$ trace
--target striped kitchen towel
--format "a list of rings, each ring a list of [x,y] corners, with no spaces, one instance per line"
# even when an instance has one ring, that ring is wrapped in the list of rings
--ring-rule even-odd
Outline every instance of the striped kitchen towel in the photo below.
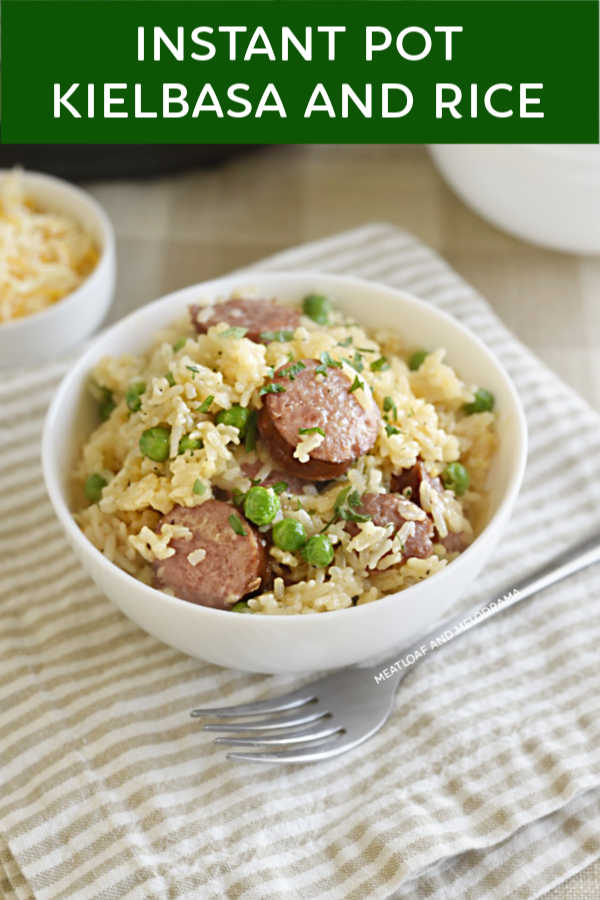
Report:
[[[402,682],[394,715],[379,735],[347,757],[318,765],[283,768],[230,763],[189,715],[191,707],[257,699],[288,686],[293,680],[224,670],[183,656],[140,631],[102,596],[81,569],[67,545],[44,492],[38,448],[44,410],[67,364],[60,363],[0,382],[0,554],[0,893],[7,898],[231,898],[249,900],[308,897],[497,900],[537,897],[600,856],[600,597],[600,568],[592,568],[446,646]],[[272,269],[308,268],[359,275],[408,289],[458,317],[494,349],[514,378],[526,408],[531,446],[525,486],[494,560],[473,590],[483,597],[549,558],[565,544],[600,526],[600,418],[509,334],[482,299],[428,249],[392,227],[369,226],[284,253],[261,264]]]

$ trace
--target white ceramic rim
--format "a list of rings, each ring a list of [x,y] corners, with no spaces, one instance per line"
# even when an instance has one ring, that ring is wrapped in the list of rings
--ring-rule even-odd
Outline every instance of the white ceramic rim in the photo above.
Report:
[[[491,360],[511,399],[517,419],[519,439],[517,460],[503,498],[494,514],[483,530],[468,548],[448,565],[455,567],[465,565],[490,528],[511,509],[520,489],[527,458],[527,426],[521,402],[512,380],[495,355],[474,333],[456,319],[410,293],[395,289],[383,284],[352,276],[341,276],[310,270],[302,270],[281,273],[276,271],[247,269],[242,272],[190,286],[168,294],[130,314],[97,336],[63,379],[50,405],[44,425],[41,447],[43,473],[48,493],[56,514],[71,540],[83,553],[92,555],[97,563],[121,581],[124,589],[133,585],[156,596],[174,609],[191,606],[188,602],[145,584],[113,563],[85,537],[75,521],[49,463],[49,452],[51,445],[51,434],[54,429],[60,405],[83,369],[90,370],[89,359],[98,340],[104,340],[144,310],[188,296],[191,303],[195,295],[213,290],[217,296],[219,287],[227,284],[230,290],[234,281],[246,280],[253,275],[275,278],[281,281],[293,281],[302,279],[327,280],[370,290],[376,289],[388,293],[391,299],[400,294],[404,302],[414,304],[416,313],[423,307],[432,310],[452,327],[457,328]],[[405,589],[400,593],[414,597],[444,577],[445,568],[420,582]],[[283,623],[305,619],[305,613],[253,616],[253,623],[265,619],[265,628],[277,627],[272,620],[279,620]],[[356,618],[370,616],[371,603],[327,612],[327,617],[352,615]],[[231,615],[231,611],[191,604],[201,615],[225,618]],[[375,600],[376,605],[397,603],[398,591]]]
[[[107,214],[97,200],[85,190],[60,178],[35,171],[25,170],[21,173],[27,188],[30,182],[33,195],[35,196],[35,183],[40,183],[55,187],[64,194],[77,197],[87,205],[97,219],[102,237],[102,244],[98,261],[94,269],[77,288],[46,308],[19,318],[0,323],[0,329],[2,333],[26,327],[29,322],[42,322],[44,318],[51,318],[58,309],[62,310],[69,306],[75,306],[84,290],[96,287],[96,283],[101,284],[107,277],[106,270],[110,264],[110,260],[115,254],[115,236],[112,224]],[[13,169],[0,169],[0,178],[12,173]]]

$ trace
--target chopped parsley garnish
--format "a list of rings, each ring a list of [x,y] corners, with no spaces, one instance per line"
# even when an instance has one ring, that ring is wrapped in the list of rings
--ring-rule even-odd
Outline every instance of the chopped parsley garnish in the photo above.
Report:
[[[201,371],[199,367],[192,365],[187,365],[184,367],[193,373],[197,373]]]
[[[273,393],[278,393],[285,392],[286,388],[282,385],[277,383],[270,383],[265,385],[260,389],[259,394],[260,396]]]
[[[202,480],[198,478],[194,481],[193,488],[193,494],[200,495],[204,493],[206,489],[206,485],[202,481]]]
[[[202,403],[197,409],[197,412],[202,413],[207,413],[214,400],[214,395],[208,395]]]
[[[182,349],[185,344],[187,340],[187,337],[181,337],[174,343],[173,348],[174,352],[177,352]]]
[[[304,369],[306,368],[305,364],[301,361],[296,361],[298,362],[293,363],[286,367],[279,370],[278,377],[284,377],[289,378],[290,381],[294,381],[295,377]]]
[[[353,342],[353,339],[351,335],[344,340],[338,342],[338,346],[346,347],[350,346]]]
[[[246,530],[245,530],[241,521],[238,516],[233,513],[229,517],[228,521],[231,527],[236,534],[242,536],[246,536],[247,534]]]
[[[384,411],[388,413],[392,411],[394,420],[397,421],[398,416],[397,409],[396,405],[393,400],[390,396],[384,397],[383,407]]]
[[[388,423],[388,424],[385,425],[385,429],[387,433],[388,436],[391,436],[401,434],[401,430],[395,426]]]
[[[370,368],[372,372],[384,371],[390,368],[390,364],[385,356],[381,356],[370,364]]]
[[[356,351],[351,359],[347,358],[344,358],[344,361],[358,372],[362,372],[364,368],[364,365],[361,354],[357,351]]]
[[[326,375],[327,377],[327,368],[342,368],[343,365],[341,361],[333,359],[328,351],[323,351],[320,356],[321,365],[316,367],[315,372]]]
[[[244,501],[246,496],[246,492],[244,492],[237,488],[235,488],[232,493],[232,498],[234,505],[238,507],[242,505]]]
[[[292,340],[294,335],[294,332],[290,330],[278,330],[274,331],[266,331],[260,333],[260,340],[266,342],[288,342]]]
[[[171,387],[175,385],[175,380],[173,375],[172,372],[168,371],[164,377],[165,377],[168,383]]]
[[[345,520],[359,523],[369,521],[371,516],[367,514],[363,514],[356,511],[361,506],[361,497],[357,490],[348,485],[337,495],[334,506],[335,517]]]
[[[349,393],[351,393],[358,389],[364,389],[364,384],[358,377],[358,375],[356,375],[352,384],[350,388],[349,389]]]
[[[348,496],[352,489],[352,485],[347,485],[336,497],[334,504],[334,510],[337,514],[345,503]]]
[[[411,499],[413,492],[413,488],[410,486],[406,486],[402,491],[402,495],[407,499]]]
[[[225,338],[234,338],[239,339],[243,338],[247,331],[245,327],[232,326],[219,333],[218,337]]]
[[[317,433],[326,438],[326,434],[324,430],[318,426],[300,429],[299,428],[298,434],[312,434]]]
[[[248,453],[252,451],[256,448],[257,432],[257,424],[258,414],[256,410],[251,411],[246,424],[246,432],[244,440],[245,449]]]
[[[377,351],[376,349],[372,348],[359,347],[358,350],[365,353],[376,353]]]
[[[272,488],[275,493],[279,495],[288,489],[288,483],[284,481],[278,481],[272,485]]]

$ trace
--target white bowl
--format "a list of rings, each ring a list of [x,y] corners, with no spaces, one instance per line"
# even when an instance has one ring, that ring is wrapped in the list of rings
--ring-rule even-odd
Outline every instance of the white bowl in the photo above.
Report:
[[[526,458],[526,426],[519,398],[505,370],[482,342],[454,319],[412,296],[364,280],[307,272],[290,274],[256,273],[227,277],[181,290],[140,309],[99,336],[65,377],[49,409],[42,441],[43,468],[48,492],[68,539],[87,572],[124,613],[152,635],[186,653],[217,664],[243,670],[274,673],[336,668],[379,656],[438,620],[466,587],[471,585],[493,550],[504,527],[520,487]],[[500,444],[490,477],[490,520],[481,534],[461,556],[436,575],[402,592],[365,605],[328,613],[285,616],[243,615],[190,604],[139,582],[112,563],[87,540],[72,518],[69,503],[69,478],[73,460],[96,422],[96,408],[86,392],[86,382],[94,365],[103,355],[141,352],[150,344],[156,331],[184,313],[191,302],[209,302],[243,289],[257,291],[258,296],[279,298],[284,302],[297,302],[309,292],[325,293],[351,317],[377,328],[397,328],[410,346],[446,347],[449,360],[467,381],[484,385],[496,395]]]
[[[103,320],[113,298],[115,282],[115,238],[111,223],[103,209],[90,194],[62,180],[51,176],[25,171],[22,176],[26,195],[36,201],[42,209],[63,214],[77,221],[96,241],[100,254],[96,267],[79,287],[49,307],[31,315],[0,324],[0,366],[27,367],[55,358],[90,335]],[[0,170],[0,178],[8,174],[7,170]]]
[[[547,247],[583,254],[600,254],[600,146],[520,145],[432,145],[430,151],[442,175],[463,200],[478,213],[516,236]]]

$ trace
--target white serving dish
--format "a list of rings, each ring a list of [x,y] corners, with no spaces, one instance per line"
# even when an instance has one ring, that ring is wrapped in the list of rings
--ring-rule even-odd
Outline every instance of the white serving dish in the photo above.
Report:
[[[101,254],[95,268],[79,287],[49,307],[31,315],[0,324],[0,366],[19,368],[29,367],[56,358],[92,334],[103,320],[113,299],[116,267],[115,240],[113,229],[108,216],[94,198],[83,190],[63,180],[43,174],[26,171],[22,174],[26,195],[34,199],[45,210],[61,213],[71,217],[93,236]],[[8,174],[8,170],[0,170],[0,179]]]
[[[472,585],[496,546],[519,490],[526,460],[526,426],[519,398],[505,370],[483,343],[455,320],[411,295],[359,279],[311,273],[255,273],[227,277],[181,290],[138,310],[97,337],[63,380],[49,409],[42,441],[43,470],[50,498],[68,539],[87,572],[124,613],[152,635],[190,655],[236,669],[263,672],[298,672],[341,667],[380,655],[439,619],[466,588]],[[70,512],[69,479],[73,459],[95,424],[95,407],[86,392],[86,382],[95,363],[104,355],[143,351],[151,342],[155,332],[185,312],[189,304],[227,298],[232,291],[249,290],[257,295],[294,303],[310,292],[324,293],[353,317],[375,327],[398,328],[409,346],[446,347],[449,360],[467,381],[484,385],[496,395],[500,444],[490,477],[490,519],[484,530],[464,553],[441,572],[399,594],[391,595],[369,604],[328,613],[286,616],[242,615],[187,603],[143,584],[114,565],[91,544],[77,526]]]
[[[448,183],[469,206],[496,225],[523,239],[552,248],[580,254],[600,254],[600,145],[565,146],[561,145],[431,145],[430,151],[438,168]]]

